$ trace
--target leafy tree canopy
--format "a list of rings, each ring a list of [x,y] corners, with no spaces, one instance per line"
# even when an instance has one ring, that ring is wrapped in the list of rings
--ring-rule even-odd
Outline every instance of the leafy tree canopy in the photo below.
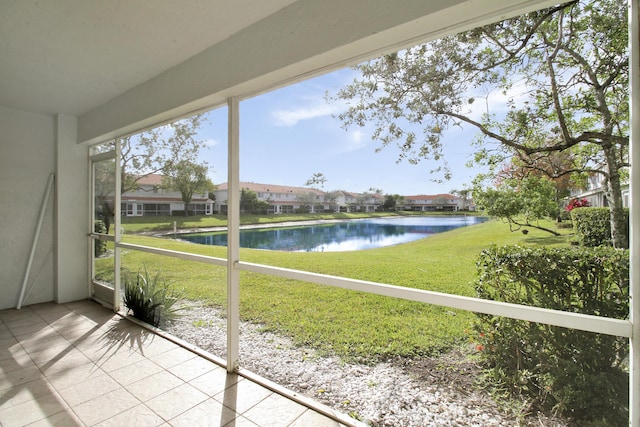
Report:
[[[247,189],[242,189],[240,197],[240,208],[242,212],[255,214],[260,213],[265,213],[270,206],[268,202],[259,200],[257,192]]]
[[[397,194],[391,195],[392,194],[388,194],[384,196],[383,207],[386,211],[398,210],[398,205],[402,203],[404,199],[403,197]]]
[[[540,225],[539,220],[556,218],[559,214],[559,207],[555,200],[556,189],[554,185],[549,179],[533,176],[523,179],[509,179],[502,182],[497,189],[491,188],[486,189],[476,188],[473,193],[474,199],[478,206],[486,210],[487,214],[493,217],[501,218],[509,224],[511,231],[515,231],[525,227],[535,228],[558,235],[560,234]]]
[[[326,183],[327,179],[324,175],[323,173],[314,173],[311,178],[310,178],[306,181],[305,186],[309,186],[313,188],[324,188],[324,184]]]
[[[312,208],[321,204],[318,198],[318,195],[313,191],[306,192],[297,194],[296,199],[300,204],[302,209],[307,212],[311,212]]]
[[[172,165],[176,165],[181,161],[187,161],[193,164],[197,163],[199,154],[205,147],[205,143],[197,138],[197,132],[205,120],[204,115],[195,115],[188,118],[177,121],[137,134],[119,138],[121,157],[121,193],[135,190],[139,188],[138,182],[144,177],[154,173],[170,173]],[[114,213],[115,207],[113,203],[115,192],[115,181],[114,170],[109,170],[105,172],[100,170],[100,179],[101,187],[96,189],[96,196],[100,205],[100,209],[108,232]],[[114,150],[116,142],[112,141],[95,147],[95,152],[99,153]],[[173,189],[170,178],[167,184]]]
[[[162,173],[172,164],[182,160],[186,160],[197,164],[199,155],[205,147],[205,142],[199,139],[197,134],[200,128],[206,121],[203,115],[199,114],[180,120],[137,134],[120,138],[121,155],[122,193],[137,189],[139,179],[154,173]]]
[[[208,168],[205,164],[201,164],[195,163],[189,160],[182,160],[174,162],[168,163],[164,170],[164,186],[180,192],[182,200],[184,204],[184,215],[188,216],[188,204],[190,204],[195,194],[202,193],[207,193],[214,190],[214,186],[207,176]]]
[[[538,11],[407,49],[357,66],[360,76],[332,97],[348,102],[349,108],[338,116],[345,127],[373,125],[372,139],[381,142],[380,149],[395,143],[399,149],[399,160],[405,159],[414,164],[424,158],[438,161],[440,166],[432,172],[447,180],[451,173],[443,156],[442,139],[446,131],[455,126],[470,126],[478,131],[476,163],[486,165],[493,174],[516,157],[522,166],[543,171],[553,177],[576,173],[600,173],[606,178],[608,199],[611,211],[612,233],[615,247],[624,247],[622,200],[620,187],[621,171],[628,166],[628,81],[627,3],[623,0],[594,0],[569,3]],[[550,157],[555,152],[566,153],[560,170],[552,170]]]

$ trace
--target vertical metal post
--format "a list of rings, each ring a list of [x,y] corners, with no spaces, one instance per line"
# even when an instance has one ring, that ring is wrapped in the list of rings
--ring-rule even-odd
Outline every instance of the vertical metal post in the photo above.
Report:
[[[121,240],[121,154],[121,150],[120,139],[116,139],[115,144],[115,160],[114,171],[115,175],[114,204],[113,210],[114,214],[114,289],[114,295],[113,308],[115,312],[119,311],[122,299],[121,294],[121,250],[118,245]]]
[[[95,271],[95,241],[92,236],[95,231],[95,195],[94,191],[95,187],[95,164],[91,158],[91,150],[87,160],[88,164],[89,176],[88,190],[89,198],[88,217],[89,219],[87,233],[89,244],[89,248],[87,256],[88,268],[88,275],[87,282],[88,290],[87,294],[91,297],[93,296],[93,282]]]
[[[33,239],[21,289],[16,307],[17,310],[21,309],[24,301],[26,288],[30,274],[32,265],[40,235],[49,198],[53,187],[54,178],[55,174],[51,173],[46,184],[37,221]]]
[[[240,197],[239,168],[239,101],[231,96],[228,100],[228,207],[227,216],[228,220],[227,237],[227,372],[234,372],[239,366],[239,295],[240,273],[238,268],[239,256]]]
[[[630,108],[630,161],[631,165],[630,180],[630,319],[632,323],[632,335],[630,339],[630,377],[629,426],[634,427],[640,427],[640,28],[640,9],[637,0],[629,0],[628,5],[629,40]]]

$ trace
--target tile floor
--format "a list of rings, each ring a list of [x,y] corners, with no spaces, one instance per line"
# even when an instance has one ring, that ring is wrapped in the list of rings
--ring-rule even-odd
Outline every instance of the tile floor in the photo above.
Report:
[[[58,305],[51,303],[28,306],[20,310],[0,310],[0,427],[19,426],[274,426],[336,426],[353,425],[344,414],[333,414],[339,422],[237,374],[229,374],[220,366],[89,301]]]

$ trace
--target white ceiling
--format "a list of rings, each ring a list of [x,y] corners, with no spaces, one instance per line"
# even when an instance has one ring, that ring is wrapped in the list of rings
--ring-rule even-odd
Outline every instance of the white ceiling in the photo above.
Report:
[[[180,63],[297,0],[123,0],[119,1],[111,0],[0,0],[0,105],[16,109],[48,114],[62,113],[79,116]]]

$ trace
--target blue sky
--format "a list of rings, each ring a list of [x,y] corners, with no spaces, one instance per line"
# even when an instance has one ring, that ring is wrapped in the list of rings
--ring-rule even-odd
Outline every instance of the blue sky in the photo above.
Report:
[[[360,128],[342,129],[340,121],[331,115],[344,107],[337,104],[329,104],[325,99],[325,91],[333,93],[353,79],[355,71],[344,69],[242,101],[240,105],[240,141],[241,157],[240,180],[282,185],[303,186],[314,173],[323,173],[326,179],[324,191],[341,190],[363,192],[372,187],[380,189],[386,194],[412,195],[446,193],[470,184],[479,171],[465,167],[465,163],[471,159],[473,151],[469,144],[476,134],[473,130],[450,129],[443,138],[445,158],[454,174],[451,180],[440,184],[433,182],[430,172],[437,165],[433,162],[423,161],[415,165],[406,162],[396,163],[399,152],[395,146],[389,146],[376,153],[379,143],[370,139],[372,129]],[[226,145],[227,141],[227,108],[220,108],[207,113],[208,123],[201,128],[200,138],[207,141],[208,148],[203,156],[212,168],[210,175],[215,185],[227,181]]]

